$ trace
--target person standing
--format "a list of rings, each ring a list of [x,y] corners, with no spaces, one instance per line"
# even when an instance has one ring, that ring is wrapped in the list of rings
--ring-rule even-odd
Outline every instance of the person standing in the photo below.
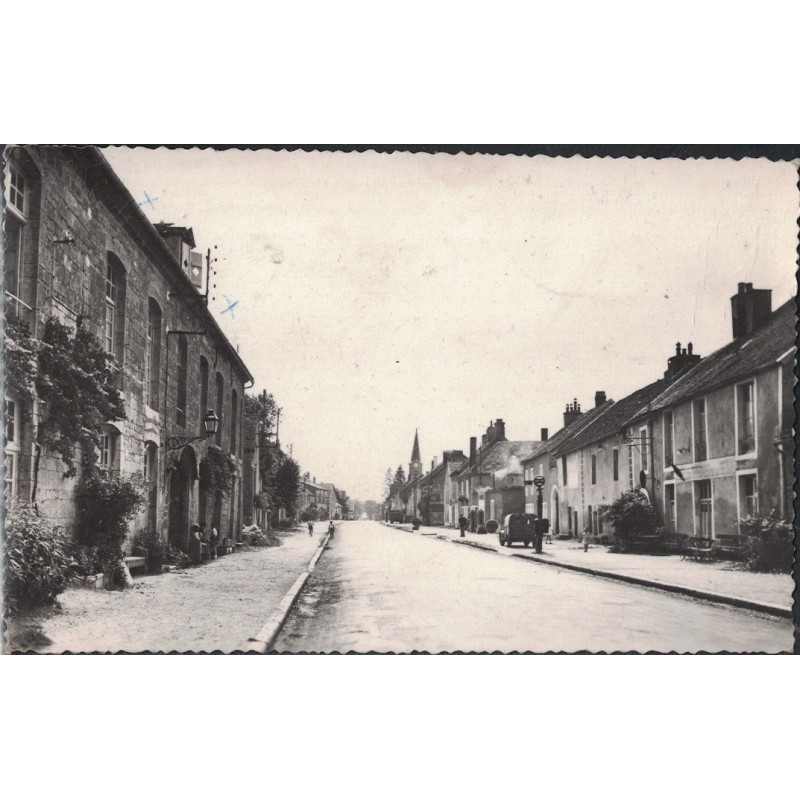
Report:
[[[584,552],[588,552],[589,540],[589,532],[586,526],[584,526],[582,536],[582,540]]]
[[[328,528],[328,534],[329,534],[331,538],[333,538],[335,531],[335,526],[333,521],[330,521]]]
[[[309,520],[308,523],[308,527],[309,536],[310,538],[313,534],[314,525],[313,527],[313,521]]]
[[[465,531],[468,525],[468,522],[465,516],[462,514],[459,518],[460,537],[465,537]]]

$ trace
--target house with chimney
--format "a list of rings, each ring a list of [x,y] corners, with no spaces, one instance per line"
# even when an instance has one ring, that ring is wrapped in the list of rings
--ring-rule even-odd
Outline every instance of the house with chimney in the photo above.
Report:
[[[519,495],[519,501],[524,505],[522,460],[528,457],[539,443],[535,441],[509,441],[506,437],[504,420],[498,418],[490,423],[482,437],[480,447],[477,446],[477,437],[470,437],[470,457],[450,475],[451,518],[457,521],[461,515],[466,516],[471,531],[475,531],[489,519],[497,519],[511,501],[512,496]],[[503,493],[496,490],[512,490]]]
[[[451,477],[454,471],[461,467],[467,459],[462,450],[449,450],[443,452],[441,463],[435,457],[431,463],[431,470],[418,481],[416,487],[418,498],[417,502],[420,517],[426,525],[442,526],[447,525],[457,526],[457,516],[454,520],[451,508]]]
[[[740,519],[775,512],[784,520],[792,517],[794,470],[794,387],[796,302],[793,298],[772,312],[770,290],[754,289],[751,283],[739,283],[737,292],[731,299],[732,340],[725,346],[691,366],[627,423],[625,432],[637,452],[632,467],[635,476],[647,472],[647,490],[668,532],[677,535],[717,538],[738,533]]]
[[[576,398],[566,405],[563,417],[563,427],[550,438],[547,428],[541,429],[541,441],[522,462],[525,489],[524,502],[526,513],[537,513],[537,492],[533,482],[535,476],[543,476],[545,480],[542,502],[542,517],[549,520],[552,534],[565,537],[576,534],[573,510],[570,504],[562,502],[569,477],[566,456],[557,457],[559,449],[607,410],[613,401],[607,401],[605,391],[597,391],[594,407],[584,412]]]

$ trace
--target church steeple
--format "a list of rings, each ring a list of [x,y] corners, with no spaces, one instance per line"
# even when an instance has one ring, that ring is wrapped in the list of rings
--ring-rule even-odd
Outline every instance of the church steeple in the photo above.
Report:
[[[421,462],[418,434],[418,429],[415,430],[415,434],[411,457],[411,461],[409,465],[409,480],[413,477],[420,477],[422,474],[422,460]]]

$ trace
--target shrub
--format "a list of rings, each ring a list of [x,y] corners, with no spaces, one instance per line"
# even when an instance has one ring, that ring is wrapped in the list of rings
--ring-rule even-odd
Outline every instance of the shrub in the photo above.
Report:
[[[50,604],[66,587],[72,562],[61,534],[47,525],[35,509],[27,505],[21,505],[8,510],[5,522],[6,539],[5,546],[5,596],[8,607],[13,610],[26,606]]]
[[[499,528],[499,522],[493,519],[489,519],[486,523],[485,527],[487,532],[491,534],[496,533]]]
[[[650,537],[656,533],[656,513],[646,496],[640,491],[634,489],[625,492],[610,504],[601,506],[598,510],[604,520],[612,524],[615,531],[615,540],[619,549],[624,550],[630,542],[638,537]]]
[[[264,531],[258,530],[251,533],[249,542],[252,546],[259,547],[269,547],[281,545],[281,540],[270,531]]]
[[[76,491],[78,503],[78,542],[82,545],[96,548],[99,569],[110,575],[109,587],[124,585],[124,570],[122,565],[128,522],[142,506],[144,499],[142,488],[137,481],[127,479],[115,473],[108,473],[95,469],[87,469],[78,484]]]
[[[192,566],[192,562],[188,555],[179,550],[169,543],[164,552],[163,563],[175,566],[179,568],[184,568]]]
[[[765,517],[751,517],[741,520],[740,530],[744,538],[743,547],[743,567],[755,572],[772,572],[791,573],[794,556],[794,530],[791,524],[778,518],[774,511]]]
[[[422,524],[422,520],[418,517],[417,516],[413,516],[411,520],[413,530],[414,529],[415,530],[419,529],[420,525]]]

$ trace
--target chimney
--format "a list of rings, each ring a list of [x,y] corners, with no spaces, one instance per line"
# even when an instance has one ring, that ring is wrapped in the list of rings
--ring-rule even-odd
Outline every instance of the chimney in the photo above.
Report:
[[[476,461],[477,438],[475,437],[470,437],[470,451],[469,462],[472,466]]]
[[[605,391],[596,391],[595,396],[595,407],[599,407],[606,402],[606,395]]]
[[[668,366],[664,376],[665,379],[673,380],[688,369],[692,367],[701,360],[701,356],[693,354],[693,345],[690,341],[686,348],[681,348],[681,343],[677,341],[676,346],[675,355],[668,358]]]
[[[506,440],[504,420],[499,418],[495,422],[494,426],[495,436],[495,441],[504,441]]]
[[[771,290],[754,290],[752,283],[739,283],[737,294],[731,297],[732,332],[734,340],[751,335],[756,332],[767,323],[772,313],[771,304]]]
[[[573,423],[582,413],[580,406],[575,397],[572,403],[567,404],[563,417],[564,421],[564,427],[567,427]]]
[[[548,428],[541,428],[540,437],[540,441],[544,442],[548,440]]]

